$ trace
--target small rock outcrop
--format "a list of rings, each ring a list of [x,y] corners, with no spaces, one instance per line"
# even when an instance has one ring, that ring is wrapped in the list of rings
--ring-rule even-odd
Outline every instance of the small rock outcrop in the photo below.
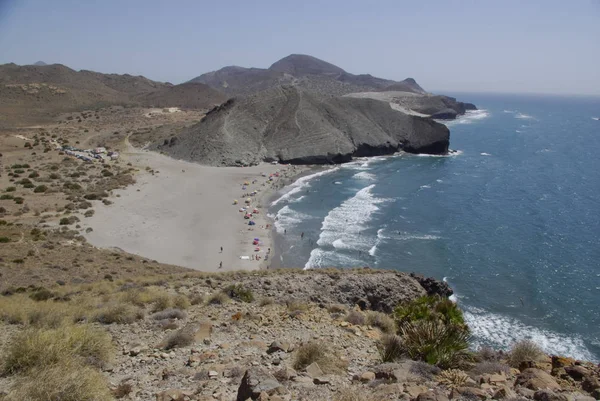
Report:
[[[274,376],[269,373],[266,369],[258,367],[254,367],[246,370],[239,387],[236,400],[239,401],[245,401],[248,399],[257,400],[263,392],[270,396],[284,391],[283,387]]]

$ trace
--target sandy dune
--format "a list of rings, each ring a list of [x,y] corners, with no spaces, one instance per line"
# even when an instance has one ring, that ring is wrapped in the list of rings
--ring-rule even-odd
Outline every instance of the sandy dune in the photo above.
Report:
[[[266,204],[262,208],[261,201],[266,201],[278,183],[270,184],[260,173],[270,174],[280,170],[288,177],[296,172],[293,167],[266,164],[245,168],[203,166],[173,159],[157,153],[130,148],[123,156],[125,160],[143,169],[146,165],[159,172],[153,175],[149,173],[139,174],[135,185],[116,192],[119,196],[111,199],[115,204],[108,206],[98,205],[94,216],[85,220],[86,227],[92,227],[93,231],[85,235],[90,243],[99,247],[117,247],[126,251],[163,262],[205,271],[217,271],[221,262],[224,270],[255,269],[269,264],[263,260],[267,249],[271,248],[270,229],[266,228]],[[250,227],[239,211],[240,205],[233,205],[233,200],[238,199],[243,204],[242,194],[258,190],[258,195],[252,198],[251,206],[259,208],[261,212],[253,218],[257,225]],[[256,252],[251,242],[257,236],[261,241],[261,252]],[[239,259],[253,254],[263,256],[261,261]],[[257,183],[242,191],[242,183],[257,179]]]

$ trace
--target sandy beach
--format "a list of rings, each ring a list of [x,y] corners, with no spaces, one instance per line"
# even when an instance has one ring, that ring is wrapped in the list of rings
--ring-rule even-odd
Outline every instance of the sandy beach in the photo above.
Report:
[[[116,248],[161,262],[182,266],[202,271],[250,270],[268,267],[273,254],[267,251],[272,247],[272,234],[267,215],[268,201],[276,191],[291,181],[293,177],[305,171],[305,167],[264,164],[245,168],[227,167],[210,167],[173,159],[157,153],[130,147],[123,155],[123,162],[130,162],[143,171],[136,176],[136,184],[114,193],[113,204],[108,206],[97,204],[93,217],[82,220],[84,232],[88,226],[94,230],[84,235],[92,245],[104,248]],[[249,206],[250,211],[256,209],[260,212],[251,216],[256,225],[250,226],[239,208],[246,207],[246,198],[252,199]],[[259,238],[259,252],[253,244],[254,238]],[[145,171],[146,166],[154,170],[155,174]],[[270,174],[280,174],[270,181]],[[242,196],[257,191],[255,196]]]

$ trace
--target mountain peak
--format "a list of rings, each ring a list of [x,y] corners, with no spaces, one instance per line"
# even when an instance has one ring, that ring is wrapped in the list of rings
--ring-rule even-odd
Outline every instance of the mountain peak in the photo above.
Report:
[[[299,54],[292,54],[281,59],[270,66],[268,70],[290,74],[295,76],[312,75],[338,75],[345,72],[343,69],[332,64],[309,55]]]

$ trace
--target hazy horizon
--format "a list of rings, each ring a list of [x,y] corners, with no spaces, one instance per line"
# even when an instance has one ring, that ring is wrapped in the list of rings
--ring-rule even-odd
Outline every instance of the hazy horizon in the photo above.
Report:
[[[177,84],[228,65],[267,68],[274,62],[292,53],[308,54],[336,65],[353,74],[370,74],[378,77],[397,80],[413,77],[426,90],[436,92],[466,92],[600,95],[600,2],[591,0],[568,4],[558,1],[531,1],[523,5],[513,0],[501,3],[457,2],[432,2],[420,5],[405,2],[381,1],[376,7],[357,1],[306,2],[298,9],[272,0],[243,3],[214,4],[206,2],[180,1],[167,4],[156,0],[144,1],[85,3],[76,1],[0,0],[0,63],[32,64],[38,61],[63,64],[73,69],[144,76],[150,79]]]

